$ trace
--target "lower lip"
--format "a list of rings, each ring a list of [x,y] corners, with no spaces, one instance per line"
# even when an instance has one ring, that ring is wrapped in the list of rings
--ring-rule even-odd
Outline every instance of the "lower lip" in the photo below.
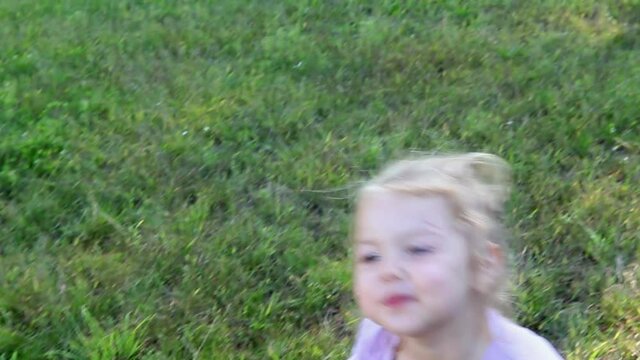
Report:
[[[384,304],[389,307],[395,308],[396,307],[400,307],[414,300],[412,297],[408,296],[393,296],[384,300]]]

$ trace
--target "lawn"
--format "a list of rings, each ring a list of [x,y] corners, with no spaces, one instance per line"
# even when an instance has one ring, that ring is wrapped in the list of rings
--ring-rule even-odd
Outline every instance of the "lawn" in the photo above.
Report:
[[[639,0],[431,1],[240,0],[6,0],[0,1],[0,359],[344,359],[348,355],[359,316],[351,294],[349,233],[355,188],[387,162],[415,152],[487,151],[504,157],[513,167],[515,184],[505,221],[510,230],[514,318],[551,340],[568,359],[637,359],[640,355],[640,6]]]

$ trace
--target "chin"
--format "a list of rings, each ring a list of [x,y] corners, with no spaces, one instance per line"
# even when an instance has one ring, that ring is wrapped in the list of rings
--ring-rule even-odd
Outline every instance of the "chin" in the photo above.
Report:
[[[414,314],[396,315],[386,314],[388,315],[375,320],[377,322],[388,331],[398,336],[405,337],[420,337],[433,331],[433,329],[438,328],[445,321],[443,317],[439,316],[428,316],[425,314]]]
[[[412,324],[406,323],[404,324],[396,322],[387,322],[381,325],[388,331],[399,337],[418,337],[428,331],[429,326],[427,324],[411,323]]]
[[[411,337],[418,336],[425,333],[431,326],[429,321],[419,316],[410,316],[386,315],[388,316],[376,317],[371,319],[379,324],[388,331],[398,336],[405,337]]]

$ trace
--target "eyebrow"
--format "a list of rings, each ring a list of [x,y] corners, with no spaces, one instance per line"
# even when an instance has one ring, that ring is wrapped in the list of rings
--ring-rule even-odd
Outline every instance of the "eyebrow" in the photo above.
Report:
[[[373,240],[366,239],[362,240],[360,240],[356,239],[355,242],[357,244],[364,244],[377,245],[378,243],[377,241]]]
[[[432,222],[428,219],[423,219],[422,223],[423,222],[428,227],[427,231],[436,234],[440,234],[442,229],[441,230],[441,226],[437,225],[436,223]]]
[[[409,231],[404,233],[399,236],[398,240],[404,240],[411,239],[417,236],[424,235],[440,235],[441,233],[438,227],[434,225],[434,229],[426,229],[422,228],[417,230]],[[364,244],[377,245],[379,242],[373,239],[366,238],[364,239],[356,239],[355,242],[357,244]]]

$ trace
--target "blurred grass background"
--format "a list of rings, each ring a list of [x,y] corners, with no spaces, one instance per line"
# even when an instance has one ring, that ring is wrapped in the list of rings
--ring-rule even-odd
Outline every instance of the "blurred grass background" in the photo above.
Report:
[[[353,185],[375,172],[384,163],[413,151],[485,151],[499,154],[513,165],[516,181],[507,221],[512,233],[516,319],[553,341],[568,359],[637,359],[640,355],[640,271],[638,265],[640,217],[640,2],[636,0],[552,0],[526,1],[484,0],[376,1],[265,0],[169,1],[5,0],[0,3],[0,359],[346,359],[358,317],[350,292],[350,263],[347,242]]]

